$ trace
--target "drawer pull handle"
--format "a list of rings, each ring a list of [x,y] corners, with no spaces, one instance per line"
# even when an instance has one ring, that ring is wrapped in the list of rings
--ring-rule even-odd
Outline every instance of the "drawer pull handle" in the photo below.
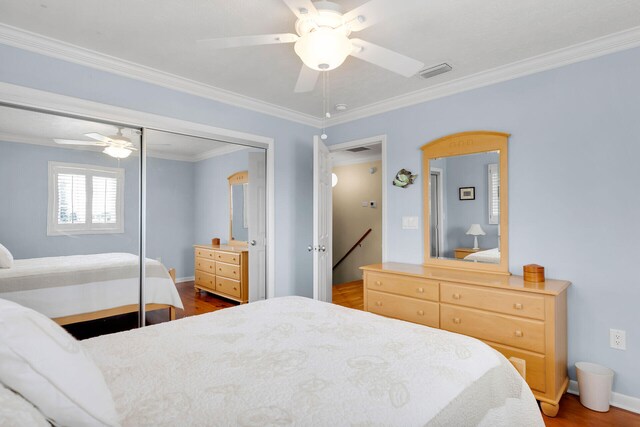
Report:
[[[461,323],[461,319],[456,317],[454,318],[453,319],[453,323],[455,324],[459,324]]]
[[[461,300],[461,294],[457,293],[455,293],[452,295],[453,299],[459,300],[460,298]]]
[[[420,287],[421,288],[417,288],[417,292],[420,293],[424,293],[424,288]]]
[[[382,307],[380,306],[382,306],[382,302],[380,301],[376,301],[376,306]]]
[[[378,286],[381,286],[382,284],[382,282],[381,281],[377,281],[374,283]]]
[[[523,305],[520,303],[514,303],[513,307],[515,307],[513,308],[517,310],[521,310],[523,309]]]
[[[523,337],[523,332],[519,330],[516,330],[514,334],[517,337]]]
[[[424,311],[422,310],[418,310],[417,313],[418,315],[422,316],[424,315]]]

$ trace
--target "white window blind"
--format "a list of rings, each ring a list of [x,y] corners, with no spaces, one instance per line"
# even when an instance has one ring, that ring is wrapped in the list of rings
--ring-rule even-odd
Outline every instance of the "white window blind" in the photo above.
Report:
[[[112,233],[120,233],[124,232],[123,203],[124,179],[124,168],[112,168],[90,165],[49,162],[49,209],[47,229],[48,235],[83,234]]]
[[[498,164],[488,164],[488,212],[489,224],[499,224],[500,204],[500,186],[499,169]]]
[[[57,210],[57,224],[86,224],[86,178],[84,175],[70,174],[61,174],[57,175],[57,182],[58,194],[57,201],[58,205]]]
[[[105,224],[113,224],[117,223],[117,178],[98,176],[93,176],[92,183],[93,188],[92,201],[92,222],[96,224],[100,223]]]

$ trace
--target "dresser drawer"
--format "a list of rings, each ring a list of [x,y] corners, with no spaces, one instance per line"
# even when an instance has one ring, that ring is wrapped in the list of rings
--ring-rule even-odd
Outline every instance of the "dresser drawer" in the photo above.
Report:
[[[195,251],[195,256],[214,260],[214,251],[200,248],[196,248]]]
[[[366,287],[372,290],[392,293],[400,295],[408,296],[425,300],[438,301],[439,292],[438,289],[438,282],[427,279],[423,279],[399,275],[391,275],[380,273],[376,273],[366,272]]]
[[[213,260],[197,257],[195,259],[195,269],[204,272],[215,274],[215,263]]]
[[[238,265],[229,264],[218,262],[216,262],[216,275],[231,279],[240,280],[240,269]]]
[[[446,283],[441,283],[441,302],[497,312],[536,319],[544,320],[545,316],[544,308],[545,306],[544,297],[537,295],[531,295],[525,292],[502,291],[497,289]]]
[[[367,290],[367,311],[382,315],[425,325],[437,328],[439,325],[439,307],[437,303],[401,296]]]
[[[241,289],[240,282],[235,280],[228,279],[223,277],[217,276],[216,279],[216,286],[215,288],[217,292],[220,292],[237,298],[241,298]]]
[[[477,338],[541,353],[545,352],[544,329],[544,322],[498,314],[474,309],[464,308],[446,304],[441,304],[440,308],[441,316],[440,320],[441,328]]]
[[[227,263],[230,264],[240,264],[240,254],[236,253],[230,252],[215,251],[214,256],[215,260],[221,262]]]
[[[197,270],[195,272],[195,283],[196,287],[210,289],[208,290],[214,291],[216,288],[216,277],[212,274],[205,273]]]
[[[546,393],[546,381],[545,360],[545,356],[536,354],[497,344],[486,343],[504,355],[508,359],[513,357],[525,360],[526,364],[526,380],[529,386],[529,387],[542,393]]]

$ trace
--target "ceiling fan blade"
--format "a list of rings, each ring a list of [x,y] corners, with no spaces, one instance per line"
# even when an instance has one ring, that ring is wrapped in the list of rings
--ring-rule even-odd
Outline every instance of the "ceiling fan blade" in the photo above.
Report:
[[[311,0],[282,0],[292,11],[300,20],[310,15],[315,15],[319,13]]]
[[[250,36],[245,36],[221,38],[217,38],[198,40],[199,43],[215,49],[223,49],[240,47],[251,46],[287,43],[293,43],[299,38],[297,35],[289,33],[283,33],[281,34],[258,35]]]
[[[104,146],[105,144],[101,142],[97,141],[76,140],[60,139],[54,139],[54,140],[57,144],[66,145],[90,146]]]
[[[343,17],[344,23],[349,25],[349,28],[354,32],[360,31],[385,19],[387,19],[391,16],[403,11],[403,6],[407,6],[408,1],[384,0],[370,0],[370,1],[344,14]]]
[[[423,63],[414,59],[374,44],[365,41],[360,39],[351,39],[354,49],[351,55],[406,77],[410,77],[414,75],[424,67]]]
[[[296,85],[294,91],[295,93],[311,92],[315,88],[320,72],[312,69],[308,67],[303,64],[300,71]]]
[[[85,136],[107,144],[113,142],[112,139],[105,136],[101,134],[97,133],[86,133]]]

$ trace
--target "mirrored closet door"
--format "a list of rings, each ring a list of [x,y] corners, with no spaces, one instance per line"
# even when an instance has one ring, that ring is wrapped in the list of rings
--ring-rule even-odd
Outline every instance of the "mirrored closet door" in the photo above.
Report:
[[[0,106],[0,181],[2,185],[2,207],[0,211],[0,243],[9,255],[0,266],[0,297],[31,308],[55,320],[80,339],[137,326],[140,269],[139,262],[140,165],[141,129],[4,106]]]
[[[265,298],[266,258],[265,246],[266,228],[266,150],[205,138],[145,128],[144,139],[146,147],[146,256],[151,264],[163,264],[171,273],[180,299],[164,301],[174,307],[176,317],[200,314]],[[145,279],[145,295],[155,294],[158,286],[156,275],[148,264]],[[147,317],[150,323],[167,320],[167,315],[150,313]]]

